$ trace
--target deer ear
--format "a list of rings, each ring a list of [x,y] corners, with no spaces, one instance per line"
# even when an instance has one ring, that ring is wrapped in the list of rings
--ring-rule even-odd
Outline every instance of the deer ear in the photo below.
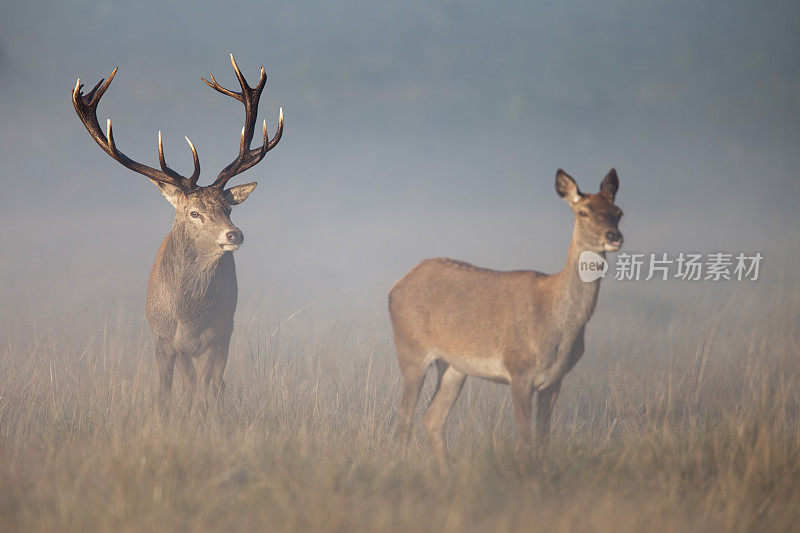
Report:
[[[571,204],[573,204],[579,200],[583,196],[573,178],[561,169],[559,169],[556,174],[555,187],[559,196],[563,198]]]
[[[245,201],[249,194],[257,187],[257,183],[255,182],[235,186],[225,190],[223,193],[225,199],[231,206],[240,204]]]
[[[617,174],[615,168],[611,168],[611,169],[605,177],[601,183],[600,189],[600,193],[607,197],[613,202],[617,191],[619,187],[619,182]]]
[[[159,189],[163,197],[175,207],[178,199],[184,196],[183,190],[176,186],[168,183],[166,183],[150,179]]]

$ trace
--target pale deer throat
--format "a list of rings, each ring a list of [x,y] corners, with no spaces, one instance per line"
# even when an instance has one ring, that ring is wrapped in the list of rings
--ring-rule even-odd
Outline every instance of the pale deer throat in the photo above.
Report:
[[[561,272],[554,275],[554,280],[557,287],[558,301],[555,303],[562,315],[577,319],[584,325],[588,322],[594,310],[599,293],[601,278],[588,282],[581,280],[579,273],[579,259],[582,252],[587,251],[593,251],[605,259],[605,252],[592,250],[578,244],[574,236],[569,248],[565,265]]]

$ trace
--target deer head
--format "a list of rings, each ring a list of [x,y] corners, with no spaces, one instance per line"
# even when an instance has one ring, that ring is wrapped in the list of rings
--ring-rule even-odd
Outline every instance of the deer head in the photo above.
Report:
[[[258,83],[253,89],[249,86],[231,54],[231,62],[241,87],[241,92],[234,92],[219,85],[211,74],[210,81],[200,78],[212,88],[241,102],[245,108],[245,122],[241,132],[239,153],[235,159],[221,171],[215,181],[207,186],[196,185],[201,171],[197,152],[190,140],[186,138],[193,156],[194,170],[190,177],[180,175],[166,164],[160,131],[158,135],[158,153],[160,170],[134,161],[121,152],[115,145],[111,122],[108,118],[105,133],[97,120],[97,108],[101,98],[108,88],[117,72],[116,67],[107,79],[100,80],[88,94],[82,95],[82,86],[79,78],[72,94],[73,105],[83,124],[100,147],[111,157],[127,168],[145,176],[157,186],[164,197],[172,204],[176,211],[174,228],[191,240],[197,249],[220,254],[235,250],[243,243],[244,235],[230,220],[231,207],[242,203],[255,188],[258,183],[253,182],[225,189],[227,182],[234,176],[245,171],[261,161],[267,152],[277,145],[283,133],[283,113],[280,109],[277,131],[271,141],[268,137],[266,119],[263,123],[263,144],[255,149],[250,148],[255,129],[259,100],[267,79],[263,65]]]
[[[613,167],[601,182],[599,193],[595,194],[581,192],[572,177],[561,169],[557,170],[555,185],[558,195],[567,201],[575,214],[575,229],[572,241],[582,249],[600,252],[619,250],[623,241],[623,237],[618,228],[619,221],[623,214],[622,210],[614,204],[615,195],[619,187],[619,183],[616,171]]]

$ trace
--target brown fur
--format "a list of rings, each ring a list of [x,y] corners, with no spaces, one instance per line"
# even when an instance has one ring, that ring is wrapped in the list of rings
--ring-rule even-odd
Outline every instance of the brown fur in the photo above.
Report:
[[[158,251],[149,279],[146,309],[149,323],[156,337],[155,353],[159,372],[161,404],[164,409],[172,384],[175,363],[187,379],[190,407],[198,380],[192,358],[205,355],[205,365],[201,382],[205,388],[211,385],[216,397],[220,398],[223,387],[222,377],[226,364],[237,299],[237,285],[234,260],[231,253],[243,243],[243,234],[230,220],[231,207],[244,201],[257,184],[251,183],[224,189],[230,179],[257,164],[282,138],[284,114],[280,111],[276,135],[269,141],[265,119],[262,129],[264,141],[262,147],[250,148],[255,129],[259,100],[267,78],[262,65],[257,86],[250,88],[231,54],[231,63],[241,87],[241,92],[234,92],[219,85],[213,77],[202,80],[215,90],[241,102],[245,109],[245,123],[242,129],[237,157],[221,171],[216,180],[209,187],[196,186],[200,173],[199,159],[193,144],[187,139],[193,158],[194,170],[191,176],[182,176],[166,165],[160,131],[158,136],[159,170],[137,162],[124,155],[115,145],[110,118],[104,132],[97,118],[97,106],[115,76],[117,69],[84,96],[79,78],[72,93],[73,106],[90,135],[107,154],[127,168],[149,178],[177,211],[174,224]]]
[[[587,283],[580,280],[577,266],[580,253],[589,250],[602,254],[619,246],[609,244],[622,239],[616,226],[622,211],[612,203],[619,183],[613,169],[602,182],[600,194],[581,194],[571,177],[560,171],[557,175],[557,190],[570,204],[576,215],[574,231],[565,267],[559,274],[549,275],[534,271],[496,271],[477,267],[465,262],[441,258],[425,260],[416,266],[393,286],[389,295],[389,308],[403,381],[403,393],[399,413],[399,433],[404,454],[410,437],[412,416],[427,368],[435,363],[438,369],[437,389],[423,419],[437,457],[444,458],[446,454],[443,430],[444,423],[468,374],[511,385],[515,416],[522,441],[530,441],[531,395],[537,393],[537,442],[544,444],[554,403],[563,378],[582,355],[584,329],[594,310],[601,280]]]
[[[244,200],[256,184],[243,185],[224,191],[214,188],[199,188],[187,194],[177,189],[166,189],[163,184],[159,184],[165,196],[176,208],[176,217],[171,231],[164,239],[157,253],[148,284],[146,311],[149,323],[156,338],[156,359],[159,371],[160,393],[163,404],[171,389],[173,369],[176,364],[187,381],[190,406],[195,391],[197,380],[193,359],[202,356],[204,360],[201,383],[204,390],[210,386],[215,397],[219,398],[224,386],[222,378],[225,369],[237,300],[237,284],[234,259],[231,251],[222,250],[219,237],[229,231],[240,231],[230,222],[231,202],[238,203]],[[200,216],[191,217],[192,211]]]

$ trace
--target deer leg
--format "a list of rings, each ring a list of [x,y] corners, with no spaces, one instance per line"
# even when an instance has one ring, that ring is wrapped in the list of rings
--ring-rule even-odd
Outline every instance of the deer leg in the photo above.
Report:
[[[210,393],[219,405],[224,394],[225,385],[223,379],[223,375],[227,364],[228,352],[228,346],[215,345],[210,347],[203,355],[204,363],[201,380],[203,398],[206,400],[210,389]]]
[[[186,398],[187,406],[187,412],[191,411],[197,384],[197,377],[195,367],[189,355],[179,354],[176,360],[177,365],[181,373],[184,377],[185,386],[184,397]]]
[[[527,380],[512,380],[511,384],[512,394],[512,401],[518,433],[518,444],[521,448],[530,446],[531,440],[531,417],[532,411],[531,407],[532,391],[532,386]]]
[[[201,386],[201,398],[204,411],[207,406],[210,385],[213,373],[214,364],[217,356],[217,347],[214,346],[206,350],[200,359],[202,359],[203,363],[200,382]]]
[[[441,383],[425,413],[423,421],[430,438],[436,456],[442,463],[446,463],[447,453],[444,432],[444,425],[453,405],[461,392],[466,376],[451,366],[447,366],[441,379]]]
[[[215,356],[213,360],[209,359],[208,364],[212,365],[210,372],[210,381],[211,391],[218,405],[220,405],[224,395],[225,384],[223,380],[223,375],[227,364],[229,345],[217,347],[215,351]]]
[[[552,413],[561,385],[560,380],[544,388],[538,390],[536,394],[536,428],[537,438],[536,442],[538,450],[543,451],[547,443]]]
[[[398,344],[397,348],[403,384],[402,397],[398,413],[398,434],[401,454],[406,457],[413,426],[413,415],[425,377],[426,367],[421,364],[410,350]]]
[[[167,404],[172,388],[173,374],[176,356],[176,352],[172,349],[167,340],[163,337],[157,337],[155,345],[155,357],[159,375],[158,380],[158,391],[160,407],[163,416],[166,412]]]
[[[437,382],[432,396],[428,404],[428,408],[433,400],[433,398],[441,386],[444,374],[449,366],[449,364],[441,359],[437,359],[435,363],[437,370]]]
[[[215,365],[219,356],[220,348],[217,346],[211,346],[198,359],[198,364],[202,360],[202,367],[200,379],[200,383],[201,389],[200,396],[197,401],[202,410],[204,416],[208,407],[209,394],[214,394],[214,391],[209,392],[209,389],[213,389],[213,384]]]

